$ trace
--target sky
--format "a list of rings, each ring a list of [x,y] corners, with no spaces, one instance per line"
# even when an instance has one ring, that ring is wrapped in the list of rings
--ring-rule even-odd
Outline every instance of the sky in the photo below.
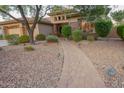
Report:
[[[116,7],[111,6],[112,8],[111,13],[113,11],[120,10],[124,10],[124,5],[120,5],[118,6],[114,6]],[[18,14],[13,12],[12,14],[16,17],[18,17],[19,19],[20,15]],[[4,21],[4,20],[0,15],[0,21]],[[49,17],[47,14],[45,17]],[[109,16],[110,16],[110,15],[109,14]]]

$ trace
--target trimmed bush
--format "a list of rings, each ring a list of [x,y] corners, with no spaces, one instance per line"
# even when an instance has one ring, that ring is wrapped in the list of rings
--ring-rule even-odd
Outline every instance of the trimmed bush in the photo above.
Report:
[[[42,41],[46,39],[45,35],[41,34],[38,34],[36,37],[37,42],[38,41]]]
[[[119,37],[123,40],[124,40],[124,25],[121,25],[117,27],[117,33]]]
[[[58,42],[58,37],[54,35],[48,35],[46,38],[47,42]]]
[[[29,41],[29,36],[25,35],[23,35],[19,37],[19,42],[22,43],[28,43]]]
[[[27,51],[34,51],[35,50],[34,47],[30,46],[28,46],[24,47],[24,50]]]
[[[82,34],[81,30],[76,30],[72,32],[72,37],[74,41],[78,42],[82,40]]]
[[[90,41],[94,41],[95,39],[96,38],[92,35],[91,34],[87,35],[87,40]]]
[[[3,40],[3,35],[0,35],[0,40]]]
[[[61,32],[64,37],[68,38],[71,34],[71,26],[67,25],[63,25],[65,26],[62,26]]]
[[[19,44],[19,36],[15,34],[11,34],[13,35],[5,35],[5,39],[9,41],[8,42],[11,44],[9,45],[15,45]]]
[[[101,20],[97,20],[95,23],[95,30],[97,34],[101,37],[107,37],[107,36],[111,30],[112,26],[112,22],[110,20],[106,20],[100,19]]]

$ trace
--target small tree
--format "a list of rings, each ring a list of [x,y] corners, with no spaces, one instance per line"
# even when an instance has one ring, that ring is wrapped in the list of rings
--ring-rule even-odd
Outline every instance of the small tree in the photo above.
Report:
[[[30,43],[32,44],[36,43],[34,41],[34,37],[33,33],[34,35],[34,30],[36,26],[36,24],[42,20],[42,19],[46,14],[49,9],[50,11],[50,6],[34,5],[0,5],[0,15],[5,19],[10,19],[10,18],[15,20],[20,23],[24,26],[25,26],[28,32],[30,40]],[[20,19],[16,18],[12,13],[12,12],[19,13],[21,17]],[[32,25],[31,27],[29,21],[28,23],[28,18],[29,16],[32,17],[33,20]]]
[[[112,27],[112,23],[111,20],[104,20],[106,19],[102,20],[104,19],[100,19],[96,21],[95,24],[95,30],[97,34],[101,37],[106,37],[109,33],[110,32]]]
[[[63,36],[67,38],[71,35],[71,26],[67,25],[66,25],[62,26],[62,27],[61,31]]]
[[[115,11],[111,13],[111,18],[112,16],[113,20],[115,20],[118,24],[121,23],[124,18],[124,10],[117,10],[119,11]]]

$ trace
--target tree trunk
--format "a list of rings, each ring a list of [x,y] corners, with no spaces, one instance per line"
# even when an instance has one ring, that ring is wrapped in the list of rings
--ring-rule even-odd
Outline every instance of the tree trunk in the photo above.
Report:
[[[29,32],[28,30],[29,34],[30,44],[34,44],[33,45],[35,44],[33,33],[34,32],[30,30]]]

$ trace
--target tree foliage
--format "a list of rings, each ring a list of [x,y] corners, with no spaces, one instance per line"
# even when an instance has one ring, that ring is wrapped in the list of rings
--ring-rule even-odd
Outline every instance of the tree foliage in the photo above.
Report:
[[[117,10],[119,11],[115,11],[111,13],[111,16],[113,19],[114,20],[117,22],[121,22],[124,18],[124,10]]]
[[[34,44],[34,39],[33,35],[34,31],[35,28],[37,23],[41,21],[42,19],[46,14],[49,9],[50,11],[50,6],[34,5],[0,5],[0,15],[5,19],[13,19],[20,23],[24,26],[25,26],[29,34],[30,42],[30,43]],[[32,26],[30,26],[30,22],[29,24],[28,19],[29,21],[28,17],[32,17]],[[19,14],[20,16],[20,18],[15,17],[12,13],[14,13],[12,12]]]
[[[74,9],[79,13],[80,13],[82,19],[88,21],[94,21],[98,19],[96,18],[100,18],[107,17],[108,13],[110,12],[111,8],[106,5],[77,5],[73,7],[75,8]]]

